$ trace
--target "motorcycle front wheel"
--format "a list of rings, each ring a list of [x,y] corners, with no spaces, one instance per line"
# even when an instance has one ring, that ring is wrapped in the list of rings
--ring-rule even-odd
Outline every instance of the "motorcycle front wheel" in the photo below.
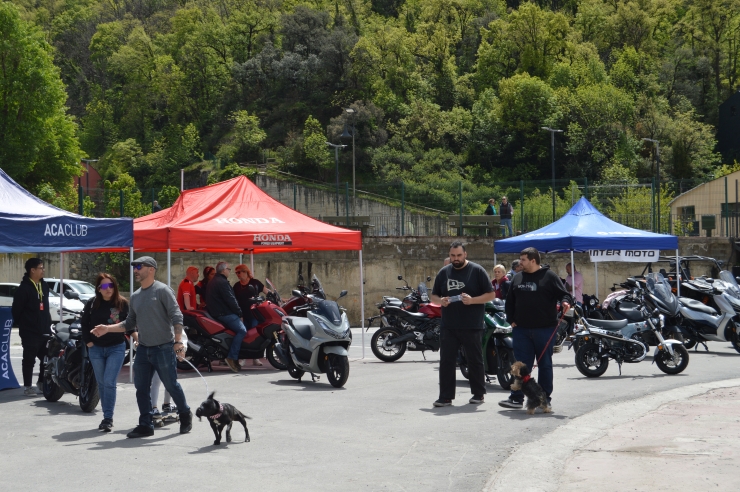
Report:
[[[687,349],[682,345],[677,345],[673,344],[674,356],[671,356],[669,352],[665,349],[659,351],[655,358],[655,363],[661,371],[667,374],[678,374],[684,371],[688,365],[689,361],[689,354]]]
[[[458,362],[461,374],[465,379],[470,379],[469,368],[468,366],[464,348],[460,347],[458,354]]]
[[[386,362],[392,362],[401,358],[404,354],[407,348],[406,343],[395,345],[386,346],[386,342],[401,335],[399,331],[393,328],[386,327],[384,328],[379,328],[373,335],[371,339],[371,349],[374,355],[380,360]]]
[[[730,334],[730,341],[734,349],[739,353],[740,353],[740,334],[737,333],[737,331],[732,331]],[[735,325],[735,329],[737,330],[737,325]],[[686,347],[689,348],[691,347]]]
[[[306,372],[302,370],[295,367],[289,367],[288,370],[289,375],[293,378],[296,379],[300,380]]]
[[[599,347],[594,343],[586,343],[579,348],[575,356],[575,362],[578,369],[585,377],[598,377],[604,374],[608,367],[609,362],[608,358],[603,358],[599,352]]]
[[[348,357],[335,354],[329,354],[327,373],[327,377],[331,385],[336,388],[340,388],[343,387],[347,380],[349,375],[349,364]]]
[[[97,406],[100,399],[97,381],[93,371],[92,365],[88,363],[85,372],[85,384],[80,388],[79,399],[79,403],[82,410],[87,413],[93,412]]]
[[[497,371],[497,379],[499,383],[504,390],[510,390],[510,388],[514,378],[511,374],[511,366],[516,361],[513,350],[507,347],[498,347],[497,360],[498,364]]]
[[[282,370],[287,370],[288,366],[282,362],[279,356],[275,350],[275,343],[271,343],[266,349],[266,357],[268,361],[275,369]]]
[[[50,373],[45,373],[43,380],[43,385],[42,389],[44,397],[47,401],[52,402],[56,402],[62,397],[64,393],[64,389],[57,385],[52,379]],[[48,357],[45,361],[46,364],[48,364]]]

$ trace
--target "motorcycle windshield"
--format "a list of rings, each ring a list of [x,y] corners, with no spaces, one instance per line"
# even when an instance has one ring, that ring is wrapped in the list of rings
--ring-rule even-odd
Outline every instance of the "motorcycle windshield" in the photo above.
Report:
[[[320,281],[319,280],[315,274],[314,274],[311,282],[313,293],[323,299],[326,299],[326,296]]]
[[[265,278],[265,280],[268,285],[270,290],[274,292],[277,292],[276,288],[274,286],[270,280],[269,278]]]
[[[676,297],[672,293],[670,285],[661,273],[652,272],[646,276],[646,285],[648,292],[657,298],[670,312],[672,314],[676,312],[678,306]]]
[[[726,287],[725,292],[736,299],[740,299],[740,287],[737,282],[735,278],[730,271],[722,270],[719,275],[720,279],[724,282]]]
[[[422,302],[429,302],[428,289],[425,283],[420,283],[418,287],[418,291]]]
[[[325,318],[330,322],[335,325],[340,325],[342,320],[340,311],[338,305],[335,301],[319,300],[316,304],[316,308],[315,313]]]

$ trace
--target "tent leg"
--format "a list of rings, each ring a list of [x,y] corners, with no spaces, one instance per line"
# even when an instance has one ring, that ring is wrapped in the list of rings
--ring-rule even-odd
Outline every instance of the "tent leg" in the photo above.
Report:
[[[169,248],[167,251],[167,284],[171,289],[171,251]]]
[[[132,338],[130,339],[129,372],[129,382],[133,384],[133,363],[134,359],[135,345]],[[130,264],[134,259],[134,250],[132,246],[130,249],[130,263],[129,267],[130,271],[130,293],[129,300],[132,296],[134,291],[134,284],[133,265]]]
[[[361,330],[362,352],[362,358],[365,359],[365,336],[364,321],[365,317],[364,304],[364,282],[363,265],[362,250],[359,250],[360,278],[360,296],[361,318]]]
[[[60,323],[63,319],[63,315],[62,313],[64,294],[64,285],[63,281],[64,277],[64,253],[60,253],[60,273],[59,280],[60,278],[59,289],[60,300],[59,307],[59,319]]]
[[[243,253],[240,253],[239,264],[243,264]]]
[[[494,266],[498,264],[497,261],[497,256],[495,252],[494,254]]]
[[[679,251],[680,250],[676,249],[676,259],[677,281],[677,296],[675,297],[680,297],[680,285],[681,277],[680,260]]]
[[[595,276],[595,296],[598,300],[599,296],[599,289],[598,268],[598,262],[594,262]]]
[[[571,259],[572,285],[571,284],[572,291],[572,295],[574,304],[577,302],[575,294],[575,277],[576,269],[574,261],[574,253],[572,249],[570,252]]]
[[[252,273],[253,277],[255,274],[254,267],[253,250],[250,250],[250,266]]]

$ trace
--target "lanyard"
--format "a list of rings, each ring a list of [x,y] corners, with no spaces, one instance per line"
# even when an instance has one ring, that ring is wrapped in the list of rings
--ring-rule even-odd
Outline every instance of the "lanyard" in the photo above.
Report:
[[[31,281],[34,285],[35,286],[38,293],[39,299],[41,301],[43,297],[41,284],[39,283],[37,283],[31,279]]]

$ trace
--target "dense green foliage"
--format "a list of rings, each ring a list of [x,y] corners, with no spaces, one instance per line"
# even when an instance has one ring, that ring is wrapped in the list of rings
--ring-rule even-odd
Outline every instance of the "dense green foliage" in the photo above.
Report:
[[[735,90],[740,74],[740,0],[310,0],[13,0],[24,19],[38,27],[15,27],[28,61],[38,64],[50,80],[58,72],[67,88],[69,113],[61,112],[60,84],[53,80],[45,86],[55,104],[45,104],[44,122],[55,129],[31,149],[0,147],[3,168],[13,154],[15,177],[34,174],[29,183],[56,182],[39,168],[39,161],[49,165],[50,141],[57,144],[56,161],[68,164],[76,149],[71,116],[79,122],[78,141],[90,158],[100,158],[101,174],[112,183],[125,176],[116,189],[130,189],[132,178],[140,189],[179,185],[179,170],[208,159],[220,159],[218,179],[238,172],[222,164],[260,161],[269,150],[283,170],[331,182],[334,178],[334,155],[324,142],[351,144],[339,135],[354,131],[358,185],[403,180],[416,196],[434,195],[455,204],[460,180],[471,197],[486,196],[499,182],[550,177],[550,136],[540,128],[547,125],[565,131],[556,137],[557,177],[586,178],[592,181],[654,177],[653,148],[641,138],[660,140],[664,179],[707,179],[724,162],[714,149],[719,104]],[[351,150],[340,151],[341,181],[351,180]],[[8,132],[7,118],[0,115],[0,139]],[[25,97],[25,101],[44,106],[43,98]],[[10,50],[4,26],[2,52]],[[44,61],[53,55],[56,69]]]

